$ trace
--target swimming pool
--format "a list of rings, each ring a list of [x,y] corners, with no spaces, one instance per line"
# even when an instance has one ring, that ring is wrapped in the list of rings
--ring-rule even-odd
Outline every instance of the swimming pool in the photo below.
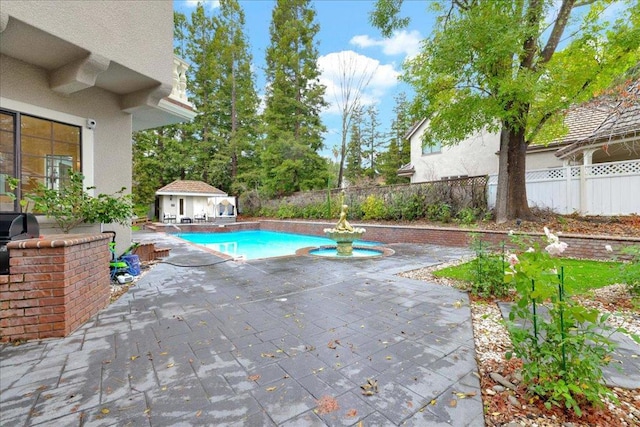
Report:
[[[334,241],[324,237],[258,230],[221,233],[179,233],[177,236],[192,243],[235,257],[242,256],[248,260],[291,255],[295,255],[296,251],[305,247],[335,245]],[[378,246],[378,242],[356,241],[356,245],[367,246]]]

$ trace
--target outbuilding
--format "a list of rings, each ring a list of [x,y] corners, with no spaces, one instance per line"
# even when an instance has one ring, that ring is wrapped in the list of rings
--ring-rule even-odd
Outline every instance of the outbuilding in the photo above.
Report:
[[[235,221],[237,213],[236,204],[236,198],[217,188],[201,181],[191,180],[176,180],[156,191],[158,212],[158,219],[165,223],[224,222]]]

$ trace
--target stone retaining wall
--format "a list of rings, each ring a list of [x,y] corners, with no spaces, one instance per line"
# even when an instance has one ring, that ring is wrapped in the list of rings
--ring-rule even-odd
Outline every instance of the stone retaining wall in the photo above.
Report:
[[[0,275],[0,342],[38,339],[67,336],[100,310],[109,304],[110,294],[110,278],[109,269],[110,253],[108,247],[110,235],[106,234],[88,235],[56,235],[43,238],[10,242],[7,246],[10,257],[10,275]]]

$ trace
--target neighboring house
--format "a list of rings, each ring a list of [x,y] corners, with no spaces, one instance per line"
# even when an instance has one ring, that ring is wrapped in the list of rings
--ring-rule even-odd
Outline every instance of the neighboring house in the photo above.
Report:
[[[428,119],[423,119],[414,125],[404,137],[410,140],[411,162],[401,167],[398,172],[399,176],[410,177],[411,183],[418,183],[465,176],[486,175],[497,171],[498,165],[498,159],[496,153],[499,149],[499,134],[482,132],[464,140],[457,145],[445,146],[438,144],[431,146],[423,145],[422,137],[429,124]]]
[[[527,156],[527,170],[536,170],[557,167],[567,164],[582,163],[586,156],[586,164],[628,160],[640,158],[639,134],[640,122],[640,106],[636,103],[625,104],[620,102],[615,104],[592,103],[570,109],[563,120],[568,132],[562,137],[554,140],[547,144],[533,144],[529,146]],[[423,135],[428,125],[428,119],[423,119],[411,128],[404,137],[410,140],[411,150],[411,162],[398,170],[398,175],[410,177],[412,183],[426,182],[436,180],[466,176],[497,174],[498,170],[499,133],[480,132],[452,146],[424,146],[422,140]],[[639,91],[637,81],[634,87]]]
[[[21,183],[17,197],[31,191],[34,180],[57,189],[59,178],[66,170],[82,171],[86,186],[95,186],[95,193],[112,193],[124,187],[130,192],[132,185],[132,132],[190,120],[196,115],[186,96],[186,63],[173,55],[173,1],[62,1],[3,1],[0,16],[0,173],[18,178]],[[131,240],[131,228],[110,225],[117,233],[119,250],[126,248]],[[20,207],[4,194],[5,186],[0,183],[0,211],[17,211]],[[39,216],[41,233],[52,233],[52,222]],[[82,229],[87,231],[100,229],[95,226]]]
[[[236,198],[202,181],[184,180],[177,180],[156,191],[158,211],[158,219],[166,223],[208,221],[225,222],[234,221],[237,215]]]

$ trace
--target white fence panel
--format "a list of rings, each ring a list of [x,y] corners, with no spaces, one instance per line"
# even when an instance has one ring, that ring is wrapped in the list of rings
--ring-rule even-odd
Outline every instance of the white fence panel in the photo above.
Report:
[[[579,212],[586,215],[624,215],[640,213],[640,159],[631,161],[606,163],[584,166],[575,166],[538,170],[527,171],[526,177],[527,187],[527,195],[530,206],[536,206],[542,208],[549,208],[560,214],[570,214],[574,212]],[[497,187],[497,175],[490,175],[488,182],[488,202],[490,209],[495,206]]]

